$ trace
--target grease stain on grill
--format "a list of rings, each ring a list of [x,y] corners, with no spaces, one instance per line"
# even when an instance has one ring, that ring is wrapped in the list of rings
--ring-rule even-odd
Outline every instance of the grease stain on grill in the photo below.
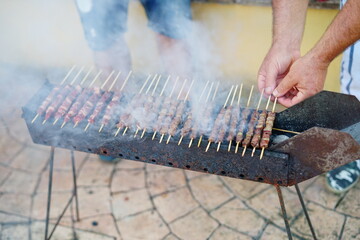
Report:
[[[93,221],[92,224],[92,226],[98,226],[98,222],[97,221]]]

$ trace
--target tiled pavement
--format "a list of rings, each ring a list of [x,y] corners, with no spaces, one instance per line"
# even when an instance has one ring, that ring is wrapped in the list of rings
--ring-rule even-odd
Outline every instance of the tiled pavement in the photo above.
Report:
[[[275,188],[269,185],[210,175],[124,160],[114,164],[101,162],[97,156],[76,152],[76,162],[81,221],[75,221],[75,214],[73,205],[67,212],[54,233],[53,239],[164,239],[168,240],[179,239],[277,239],[287,239]],[[18,92],[14,101],[14,94],[6,92],[4,88],[0,89],[0,240],[33,239],[43,239],[48,177],[49,148],[32,143],[21,115],[21,107],[41,84],[43,77],[35,74],[31,88],[18,88],[23,83],[27,83],[29,76],[35,73],[25,71],[20,75],[14,75],[8,71],[0,70],[0,81]],[[324,177],[320,176],[300,184],[308,209],[319,239],[360,239],[360,184],[342,196],[331,194],[324,188]],[[56,149],[53,194],[51,214],[53,224],[71,195],[72,185],[70,154],[68,150]],[[294,188],[290,188],[283,191],[294,239],[312,239]]]

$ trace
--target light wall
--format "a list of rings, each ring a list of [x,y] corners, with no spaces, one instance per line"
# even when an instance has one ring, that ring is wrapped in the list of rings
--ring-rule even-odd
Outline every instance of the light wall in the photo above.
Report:
[[[80,21],[73,1],[17,0],[5,0],[0,3],[0,61],[12,64],[40,66],[45,68],[50,67],[69,66],[73,64],[92,64],[92,53],[88,48],[84,38]],[[193,3],[193,18],[207,33],[210,37],[209,41],[213,41],[215,57],[220,59],[220,69],[227,78],[239,78],[255,82],[258,68],[271,43],[271,8],[269,7],[218,4],[212,3]],[[134,69],[149,72],[155,71],[159,66],[156,46],[153,32],[147,28],[147,21],[142,6],[137,2],[130,3],[128,26],[129,30],[126,35],[131,51]],[[337,12],[336,10],[309,9],[302,49],[303,54],[312,47],[322,34]],[[330,66],[325,87],[327,90],[339,91],[339,75],[340,61],[338,57]]]

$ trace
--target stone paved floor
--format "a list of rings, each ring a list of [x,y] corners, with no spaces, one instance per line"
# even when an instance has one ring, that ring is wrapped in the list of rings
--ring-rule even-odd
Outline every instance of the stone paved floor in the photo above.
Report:
[[[124,160],[115,164],[100,162],[97,156],[76,152],[76,163],[78,178],[81,222],[75,221],[74,207],[69,208],[53,235],[53,239],[164,239],[168,240],[179,239],[199,240],[204,239],[287,239],[275,188],[268,185],[210,175]],[[5,70],[0,68],[0,82],[10,88],[0,88],[0,240],[42,239],[44,234],[44,225],[48,176],[49,148],[32,143],[21,115],[21,107],[41,84],[44,76],[22,69],[14,69],[14,72],[23,72],[14,76],[9,69]],[[324,188],[324,177],[320,176],[300,184],[308,209],[319,239],[360,239],[360,184],[343,196],[331,194]],[[54,223],[71,195],[72,185],[70,154],[67,150],[57,149],[55,155],[55,166],[51,218]],[[294,188],[283,190],[294,239],[312,239]],[[30,81],[28,76],[33,76],[31,86],[24,88],[18,86],[25,85]]]

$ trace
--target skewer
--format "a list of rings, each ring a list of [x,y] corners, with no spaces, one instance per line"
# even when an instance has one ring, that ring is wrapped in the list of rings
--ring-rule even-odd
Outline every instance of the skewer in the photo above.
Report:
[[[84,68],[84,65],[75,76],[71,82],[70,81],[70,86],[74,86],[73,85],[77,79],[79,75],[80,75]],[[58,121],[60,118],[58,118],[54,120],[53,125],[55,125]],[[47,121],[45,119],[43,124]],[[83,82],[82,80],[80,84]]]
[[[147,89],[145,93],[145,94],[149,94],[148,93],[150,90],[153,84],[156,79],[157,78],[158,78],[157,82],[155,86],[156,87],[158,83],[161,78],[161,75],[155,74],[154,78],[153,79]],[[122,134],[124,136],[126,133],[128,129],[128,126],[126,126]],[[143,89],[142,88],[139,92],[139,94],[141,94]]]
[[[104,90],[103,89],[110,79],[115,72],[115,70],[113,70],[106,79],[104,83],[101,85],[100,90]],[[73,128],[75,128],[78,124],[78,122],[76,122]]]
[[[229,106],[232,106],[235,98],[238,87],[238,85],[236,85],[232,98],[231,102]],[[226,112],[228,114],[230,114],[229,121],[230,123],[231,117],[231,113],[232,109],[227,109]],[[217,152],[219,151],[220,147],[222,141],[219,141],[218,144],[217,148]],[[223,124],[222,123],[223,127],[222,125],[221,130],[223,130],[222,128],[226,128],[227,123],[225,122],[224,121]],[[226,117],[226,115],[224,115],[225,120],[224,118],[224,120],[225,121]],[[225,105],[224,108],[226,107]],[[224,134],[225,136],[225,133]]]
[[[169,75],[163,87],[159,96],[159,97],[163,97],[162,96],[167,85],[171,77],[171,75]],[[143,138],[145,134],[147,129],[146,130],[146,126],[143,130],[140,138]],[[176,86],[179,79],[179,76],[178,76],[175,81],[174,86],[174,87]]]
[[[114,80],[107,91],[102,95],[105,96],[109,96],[107,95],[103,95],[105,94],[109,94],[112,89],[117,81],[121,73],[121,72],[120,70],[116,76],[115,76]],[[86,132],[91,123],[91,121],[88,121],[88,123],[85,128],[84,131]],[[110,79],[110,78],[115,71],[114,71],[109,75],[108,79]],[[104,105],[106,101],[106,99],[109,97],[106,97],[103,103]],[[101,132],[103,125],[101,128],[100,126],[99,132]],[[95,110],[98,106],[99,105],[95,105]],[[100,100],[98,101],[102,101],[103,96]],[[95,118],[93,118],[93,121],[95,121]],[[99,111],[98,115],[100,113]],[[90,118],[92,117],[91,115]],[[100,109],[102,109],[101,107]]]
[[[210,101],[214,101],[216,95],[219,87],[219,83],[221,82],[217,82],[217,84],[215,88],[214,95],[213,93],[212,100]],[[212,91],[213,85],[213,81],[212,84],[211,84],[209,92],[205,101],[205,106],[206,104],[209,100],[210,95]],[[203,137],[203,135],[200,135],[197,146],[199,148],[201,144]]]
[[[122,85],[122,86],[119,92],[123,91],[122,90],[126,84],[131,74],[132,74],[132,70],[130,70]],[[121,73],[121,71],[120,70],[118,74],[115,78],[115,81],[113,83],[110,87],[108,91],[110,92],[115,84],[115,83],[119,77]],[[99,129],[99,133],[100,133],[105,125],[103,124],[102,123]]]
[[[239,93],[237,103],[238,107],[240,107],[240,101],[242,93],[243,85],[243,84],[242,82],[240,86]],[[228,150],[229,153],[231,151],[232,139],[229,141]]]
[[[74,65],[68,72],[62,81],[61,80],[60,86],[62,86],[68,78],[74,69],[75,69],[76,65]],[[33,124],[39,116],[39,113],[37,113],[33,119],[32,118],[31,124]]]
[[[299,132],[288,130],[276,128],[272,128],[273,130],[278,131],[289,133],[296,134],[297,135],[302,133]]]
[[[273,114],[275,112],[276,102],[277,104],[277,99],[276,97],[273,105],[272,112]],[[261,153],[260,156],[260,160],[263,158],[265,147],[262,147]]]
[[[230,90],[228,94],[222,109],[226,109],[225,108],[228,102],[234,87],[234,85],[232,85]],[[207,146],[205,150],[205,152],[207,152],[212,142],[212,141],[209,140]],[[219,147],[219,144],[217,149],[219,149],[220,145]],[[215,124],[214,122],[214,126],[215,128]]]
[[[184,104],[188,98],[190,92],[192,88],[194,82],[194,78],[191,82],[191,83],[185,97],[183,101],[184,101]],[[187,79],[185,79],[184,83],[181,89],[180,90],[177,98],[176,101],[179,101],[181,95],[186,83]],[[159,143],[161,143],[165,134],[163,133],[161,136]],[[167,142],[167,144],[170,139],[168,137]],[[174,114],[175,116],[176,108],[175,110]],[[169,125],[171,124],[171,120],[169,123]],[[170,128],[170,126],[168,127]],[[170,134],[169,136],[171,136]]]
[[[250,104],[250,102],[252,95],[254,87],[254,85],[252,85],[251,88],[249,96],[247,101],[246,108],[248,108]],[[235,149],[235,153],[239,152],[238,151],[239,146],[240,142],[237,142],[236,145]],[[239,95],[238,102],[240,105],[240,97]],[[243,154],[245,153],[246,149],[245,147],[245,151],[244,149]],[[242,86],[241,89],[242,91]]]
[[[187,81],[187,80],[186,78],[182,86],[177,99],[179,98],[182,91]],[[171,98],[173,93],[175,89],[175,85],[176,86],[175,84],[169,96],[169,98]],[[155,139],[157,132],[158,131],[154,131],[154,133],[152,139],[153,140]],[[178,77],[179,79],[179,76]]]
[[[78,72],[70,83],[69,85],[72,86],[77,79],[78,77],[82,72],[84,68],[83,66]],[[44,120],[42,123],[44,125],[47,121],[46,116]],[[59,119],[56,119],[53,124],[54,126],[56,123]],[[64,79],[61,83],[62,84],[64,83]],[[66,95],[63,96],[66,97],[67,93]]]
[[[141,94],[147,84],[151,77],[151,74],[149,74],[147,78],[143,84],[140,90],[139,89],[139,94]],[[150,86],[152,85],[155,80],[157,76],[157,74],[155,74],[150,84]],[[114,136],[116,137],[119,133],[121,129],[119,126]],[[120,90],[121,91],[123,89],[124,85],[124,83],[122,87]],[[127,129],[125,129],[124,131],[126,134]],[[129,74],[127,78],[127,80],[130,75],[131,74]],[[126,79],[125,81],[127,81]]]
[[[263,88],[261,93],[259,101],[257,106],[256,111],[258,111],[260,106],[261,102],[264,92],[264,88]],[[251,157],[253,157],[256,149],[256,147],[253,147],[252,154],[251,152]],[[265,111],[267,110],[266,108]]]

